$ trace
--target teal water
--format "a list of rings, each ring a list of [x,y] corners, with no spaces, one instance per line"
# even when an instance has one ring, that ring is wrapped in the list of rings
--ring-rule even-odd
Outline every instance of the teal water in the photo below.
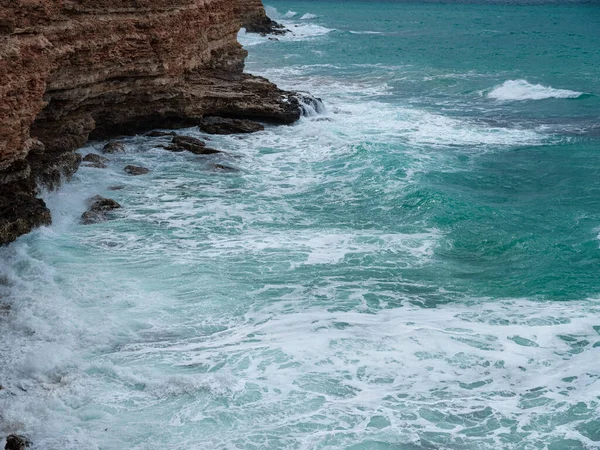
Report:
[[[250,53],[246,70],[269,78],[286,88],[308,91],[322,98],[327,110],[287,127],[271,127],[256,135],[213,137],[211,144],[232,154],[218,160],[160,150],[161,139],[127,138],[128,154],[113,157],[108,170],[82,168],[70,184],[46,197],[56,221],[0,251],[0,301],[11,309],[0,309],[0,424],[1,433],[25,432],[43,449],[175,449],[591,449],[600,447],[600,6],[592,4],[437,3],[333,1],[271,1],[269,12],[294,32],[276,41],[240,33],[240,40]],[[91,226],[78,225],[87,197],[100,193],[123,204],[114,220]],[[151,168],[149,176],[128,177],[121,167],[133,163]],[[237,174],[213,170],[215,161],[237,167]],[[91,143],[81,152],[98,151],[104,143]]]

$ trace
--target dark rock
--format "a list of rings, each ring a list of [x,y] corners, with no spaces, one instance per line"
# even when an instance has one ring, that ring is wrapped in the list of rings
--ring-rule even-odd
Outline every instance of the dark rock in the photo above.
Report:
[[[214,164],[213,167],[217,170],[219,170],[227,172],[239,172],[239,170],[233,167],[228,166],[220,164]]]
[[[269,37],[268,39],[272,41],[279,41],[279,39],[274,37]]]
[[[112,141],[108,143],[103,147],[103,153],[110,154],[121,153],[125,153],[125,147],[123,143],[115,141]]]
[[[129,165],[124,168],[124,171],[131,175],[143,175],[149,173],[149,169],[142,167],[130,165]]]
[[[187,136],[176,136],[172,139],[172,143],[187,150],[194,150],[200,148],[202,148],[206,146],[205,142],[204,142],[199,139],[193,137]]]
[[[0,194],[0,244],[6,244],[12,242],[20,236],[29,232],[38,227],[51,224],[51,217],[50,212],[42,199],[36,198],[33,194],[25,192],[17,192]]]
[[[70,181],[72,177],[77,171],[81,163],[82,159],[80,154],[68,151],[69,152],[57,152],[42,154],[30,154],[28,160],[31,167],[32,175],[34,181],[39,184],[50,190],[56,190],[62,185],[64,181]]]
[[[5,450],[24,450],[32,445],[31,441],[27,437],[20,435],[9,435],[6,440]]]
[[[99,163],[105,164],[105,163],[109,162],[109,159],[100,155],[99,155],[91,153],[86,155],[83,159],[84,162]]]
[[[87,167],[103,169],[107,167],[105,164],[101,163],[87,163],[83,166]]]
[[[42,199],[36,198],[36,187],[30,164],[25,160],[21,160],[4,170],[0,170],[0,246],[13,241],[21,235],[29,232],[37,227],[51,224],[50,212]]]
[[[124,186],[110,186],[108,189],[112,191],[115,191],[124,189]]]
[[[264,130],[264,126],[256,122],[248,120],[238,119],[232,119],[212,116],[210,117],[203,118],[199,125],[201,131],[211,134],[229,134],[248,133],[252,133]]]
[[[81,219],[81,224],[92,224],[108,219],[107,213],[122,207],[119,203],[112,199],[105,198],[98,195],[88,201],[92,204],[87,211],[82,214]]]
[[[105,163],[109,161],[108,159],[99,155],[95,154],[87,154],[83,159],[83,160],[86,164],[85,165],[86,167],[99,168],[105,168],[107,167]]]
[[[179,152],[188,151],[195,154],[200,155],[204,155],[222,153],[224,152],[218,150],[206,147],[206,143],[199,139],[187,136],[175,136],[172,141],[172,145],[166,146],[162,146],[167,150],[173,152]]]
[[[243,22],[242,26],[245,28],[247,33],[258,33],[264,36],[268,34],[283,35],[289,32],[284,26],[271,19],[261,11],[260,14],[256,14],[248,15]]]
[[[177,136],[177,133],[173,132],[153,131],[151,131],[147,133],[146,132],[145,136],[150,137],[158,137],[173,136]]]

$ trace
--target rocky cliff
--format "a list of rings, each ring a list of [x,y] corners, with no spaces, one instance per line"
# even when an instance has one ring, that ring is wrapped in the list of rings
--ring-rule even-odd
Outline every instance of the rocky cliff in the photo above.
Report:
[[[0,244],[9,242],[36,226],[50,222],[50,215],[42,200],[35,197],[35,187],[40,181],[51,188],[78,169],[79,157],[74,151],[88,140],[138,132],[157,127],[177,127],[194,125],[205,115],[252,118],[279,123],[291,123],[299,117],[299,102],[292,94],[282,91],[266,80],[243,73],[245,52],[236,39],[242,22],[257,23],[267,17],[259,0],[0,0],[0,195]]]
[[[240,3],[240,18],[242,26],[249,32],[265,34],[283,34],[288,31],[283,26],[269,18],[266,13],[261,0],[245,0]]]

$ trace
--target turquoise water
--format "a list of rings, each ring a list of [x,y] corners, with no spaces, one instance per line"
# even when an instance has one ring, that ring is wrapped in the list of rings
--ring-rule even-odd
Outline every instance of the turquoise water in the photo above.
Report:
[[[127,138],[128,154],[112,156],[109,170],[81,168],[72,183],[46,197],[55,219],[53,226],[41,229],[0,250],[0,299],[9,309],[0,309],[0,432],[24,432],[42,449],[177,449],[594,449],[600,445],[600,7],[594,4],[458,4],[334,1],[270,2],[270,13],[294,32],[276,41],[240,33],[240,40],[250,52],[246,70],[272,79],[284,87],[312,92],[323,99],[327,111],[305,117],[292,127],[271,127],[255,135],[214,137],[210,145],[231,152],[219,159],[163,151],[161,139]],[[92,226],[78,225],[87,197],[100,193],[124,205],[113,220]],[[148,176],[130,178],[121,168],[132,163],[152,169]],[[215,162],[237,167],[236,174],[214,170]],[[99,151],[104,143],[92,142],[80,152]],[[196,129],[184,133],[204,137]]]

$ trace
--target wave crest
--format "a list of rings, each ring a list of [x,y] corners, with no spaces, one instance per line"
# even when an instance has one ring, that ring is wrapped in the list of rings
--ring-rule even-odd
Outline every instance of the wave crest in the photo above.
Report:
[[[578,98],[584,94],[580,92],[564,89],[557,89],[539,84],[532,84],[523,79],[517,80],[509,80],[498,86],[493,89],[487,94],[488,98],[505,101],[516,100],[516,101],[529,100],[537,100],[553,98]]]

